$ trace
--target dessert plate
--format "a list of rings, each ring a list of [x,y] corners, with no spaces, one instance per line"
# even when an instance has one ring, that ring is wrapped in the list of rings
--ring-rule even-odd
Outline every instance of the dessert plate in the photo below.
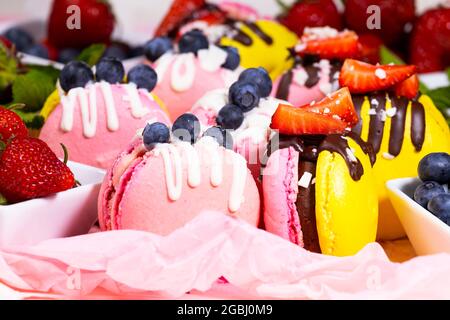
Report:
[[[31,245],[47,239],[73,236],[87,233],[97,219],[97,198],[101,183],[105,174],[103,170],[69,161],[68,165],[74,174],[76,179],[81,183],[80,187],[68,190],[49,197],[31,200],[11,205],[0,206],[0,247],[16,245]]]
[[[415,250],[418,255],[427,255],[441,253],[450,253],[450,227],[436,217],[430,212],[418,204],[413,199],[414,190],[422,182],[417,178],[403,178],[388,181],[387,186],[390,199],[407,234]]]

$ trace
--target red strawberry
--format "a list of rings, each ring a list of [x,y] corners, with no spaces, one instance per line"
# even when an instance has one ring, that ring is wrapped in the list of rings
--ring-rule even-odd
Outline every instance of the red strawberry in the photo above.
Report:
[[[339,59],[343,60],[347,58],[355,58],[359,53],[358,35],[351,31],[344,31],[337,34],[336,36],[320,38],[313,34],[307,35],[309,34],[304,35],[300,43],[296,48],[299,54],[317,55],[324,59]]]
[[[9,40],[5,37],[1,35],[0,36],[0,43],[4,45],[5,47],[9,49],[10,48],[12,47],[12,44],[10,40]]]
[[[94,43],[109,43],[115,24],[115,19],[108,1],[106,0],[54,0],[49,19],[48,30],[48,39],[51,44],[58,48],[63,48],[67,47],[80,48],[88,46]],[[67,24],[71,21],[70,17],[75,14],[73,12],[67,13],[68,7],[76,4],[80,9],[80,29],[69,29]]]
[[[378,36],[371,34],[363,34],[359,36],[360,50],[360,60],[372,64],[376,64],[380,62],[380,49],[383,44],[382,40]]]
[[[412,99],[416,97],[419,91],[419,80],[417,75],[415,74],[402,82],[395,86],[394,90],[396,95],[405,97],[409,99]]]
[[[14,112],[4,107],[0,106],[0,142],[7,143],[12,138],[22,138],[28,136],[28,131],[24,123],[20,117]]]
[[[351,93],[366,93],[368,92],[387,89],[405,80],[416,72],[416,67],[412,65],[373,65],[353,59],[346,59],[341,70],[339,80],[341,87],[348,87]]]
[[[450,65],[450,9],[435,9],[427,12],[417,21],[412,34],[410,44],[410,62],[416,65],[420,73],[439,71],[444,69]]]
[[[16,138],[6,148],[1,155],[0,162],[0,193],[11,203],[28,200],[34,198],[43,197],[72,188],[75,183],[74,175],[66,165],[58,159],[44,141],[34,138]]]
[[[358,121],[358,116],[354,107],[350,93],[347,88],[343,88],[338,91],[326,97],[318,103],[310,104],[298,108],[292,106],[280,104],[272,119],[271,128],[279,130],[280,133],[301,135],[302,134],[319,134],[323,135],[337,133],[343,133],[346,129],[355,125]]]
[[[48,39],[44,39],[42,42],[42,45],[47,48],[48,53],[49,57],[49,59],[54,61],[57,60],[58,54],[58,50],[50,43],[49,43]]]
[[[351,95],[349,90],[345,87],[327,96],[322,100],[319,103],[309,104],[301,108],[309,111],[332,117],[335,116],[339,117],[342,121],[346,122],[349,127],[351,127],[358,123],[359,119],[356,111],[353,104]]]
[[[345,18],[348,28],[355,31],[359,34],[370,33],[378,36],[388,45],[396,44],[402,38],[405,33],[405,25],[412,23],[415,19],[415,5],[414,0],[404,0],[400,1],[386,0],[347,0],[345,3]],[[375,11],[368,10],[372,5],[379,9],[380,27],[379,29],[369,29],[368,26],[369,18],[373,16]]]
[[[206,4],[206,0],[174,0],[168,12],[159,26],[155,32],[155,36],[164,36],[168,35],[173,31],[179,27],[181,22],[194,12],[198,11]]]
[[[329,26],[336,29],[342,29],[342,18],[337,9],[333,0],[301,0],[296,2],[284,16],[280,18],[280,22],[294,32],[299,36],[302,36],[305,27],[314,27]]]

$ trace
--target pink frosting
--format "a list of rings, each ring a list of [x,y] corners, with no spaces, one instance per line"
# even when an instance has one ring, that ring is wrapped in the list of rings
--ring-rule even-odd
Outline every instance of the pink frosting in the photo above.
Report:
[[[133,117],[130,108],[130,102],[123,99],[128,95],[123,84],[111,85],[115,107],[119,122],[119,128],[115,132],[108,129],[106,113],[106,107],[103,95],[99,86],[97,86],[96,94],[97,108],[97,120],[95,137],[87,138],[83,132],[83,127],[79,99],[75,105],[73,124],[73,128],[68,132],[64,131],[61,127],[63,108],[60,103],[52,113],[51,113],[40,133],[40,138],[46,142],[58,157],[62,157],[63,153],[60,143],[62,143],[68,148],[70,160],[102,168],[106,168],[110,167],[117,156],[129,142],[139,129],[144,127],[149,120],[162,122],[168,124],[170,123],[167,116],[157,103],[150,98],[148,92],[139,90],[139,98],[143,106],[148,109],[148,113],[140,118]]]
[[[99,203],[99,220],[103,230],[131,229],[148,231],[158,234],[165,235],[181,227],[198,215],[203,210],[213,210],[243,219],[254,226],[258,226],[259,218],[260,202],[258,189],[248,170],[244,191],[244,200],[237,212],[230,212],[228,201],[232,183],[233,169],[232,156],[237,156],[231,151],[220,148],[224,162],[222,183],[217,186],[213,186],[210,181],[211,173],[210,153],[202,146],[198,147],[201,166],[201,184],[195,187],[191,187],[188,182],[187,175],[189,163],[182,152],[182,190],[180,198],[174,201],[170,199],[167,188],[166,179],[166,170],[162,156],[154,150],[147,152],[143,148],[139,140],[135,140],[130,147],[122,153],[108,172],[100,192]]]
[[[296,206],[296,201],[298,190],[298,161],[299,154],[292,147],[275,151],[269,158],[264,173],[263,183],[264,213],[264,221],[266,230],[303,247],[303,237],[300,224],[300,221]]]
[[[172,61],[168,67],[163,73],[159,72],[158,77],[163,79],[158,84],[153,92],[164,102],[168,109],[172,120],[176,120],[180,115],[189,111],[197,100],[203,96],[207,92],[216,89],[228,87],[237,80],[239,74],[237,72],[221,68],[215,71],[208,71],[203,68],[200,63],[199,58],[195,58],[194,61],[195,76],[192,84],[187,90],[179,91],[174,89],[173,84],[172,72],[174,65],[174,61]],[[153,65],[156,71],[161,60],[157,60]]]

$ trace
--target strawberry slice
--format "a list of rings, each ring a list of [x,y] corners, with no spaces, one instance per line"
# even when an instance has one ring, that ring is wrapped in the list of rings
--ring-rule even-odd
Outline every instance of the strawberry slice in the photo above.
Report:
[[[277,130],[282,134],[295,135],[322,135],[343,133],[347,127],[347,124],[343,121],[336,118],[318,113],[311,112],[305,108],[297,108],[292,106],[280,104],[272,119],[271,128]]]
[[[181,22],[194,12],[200,10],[206,4],[206,0],[174,0],[168,12],[159,26],[155,32],[155,36],[165,36],[172,32],[179,26]]]
[[[321,38],[313,35],[305,35],[302,39],[299,45],[297,45],[296,50],[300,55],[316,55],[323,59],[342,59],[358,57],[360,49],[358,39],[358,35],[352,31],[343,31],[332,37]]]
[[[412,99],[416,97],[419,91],[419,80],[417,74],[414,74],[414,75],[408,78],[402,82],[395,86],[394,91],[397,96],[401,96],[405,97],[409,99]]]
[[[302,108],[312,112],[331,117],[335,116],[339,117],[342,121],[346,122],[349,127],[351,127],[357,124],[359,120],[358,115],[354,107],[351,96],[350,92],[347,87],[345,87],[327,96],[322,100],[318,103],[311,105],[307,105]]]
[[[413,65],[373,65],[353,59],[346,59],[343,65],[340,73],[339,82],[341,87],[348,87],[351,93],[366,93],[368,92],[387,89],[407,79],[416,72],[416,67]]]

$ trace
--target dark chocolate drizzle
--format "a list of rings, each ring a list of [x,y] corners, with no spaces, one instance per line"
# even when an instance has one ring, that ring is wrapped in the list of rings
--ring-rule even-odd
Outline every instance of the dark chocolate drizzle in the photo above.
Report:
[[[425,118],[425,113],[424,106],[417,100],[413,100],[411,107],[411,140],[417,152],[418,152],[422,149],[425,137],[425,131],[426,127]]]
[[[260,28],[256,23],[247,21],[243,23],[253,32],[264,42],[268,45],[272,45],[273,43],[273,38],[271,37]]]
[[[288,100],[290,91],[290,87],[292,83],[293,77],[293,72],[291,69],[282,75],[276,94],[276,98],[283,100]]]
[[[359,120],[357,124],[352,128],[352,131],[359,135],[361,135],[362,131],[362,121],[361,112],[362,106],[365,100],[365,96],[363,95],[353,95],[352,98],[355,109],[358,115]]]
[[[402,148],[404,138],[405,128],[406,114],[409,101],[403,97],[391,97],[392,108],[396,108],[396,112],[391,121],[390,135],[389,144],[389,153],[393,156],[398,156]]]
[[[375,152],[379,153],[383,137],[384,128],[386,117],[385,113],[386,107],[386,93],[380,93],[369,96],[370,108],[375,110],[375,114],[370,116],[369,133],[368,142],[372,144]]]
[[[305,81],[305,85],[307,88],[311,88],[315,86],[320,80],[319,71],[320,73],[320,68],[315,66],[314,64],[312,65],[305,65],[304,68],[308,76],[307,80]]]
[[[239,23],[243,23],[246,26],[258,37],[264,42],[268,45],[273,45],[273,38],[266,33],[254,22],[244,21],[240,21],[232,19],[228,19],[224,22],[231,29],[233,34],[232,39],[237,42],[245,46],[252,46],[253,42],[252,38],[240,28]]]

